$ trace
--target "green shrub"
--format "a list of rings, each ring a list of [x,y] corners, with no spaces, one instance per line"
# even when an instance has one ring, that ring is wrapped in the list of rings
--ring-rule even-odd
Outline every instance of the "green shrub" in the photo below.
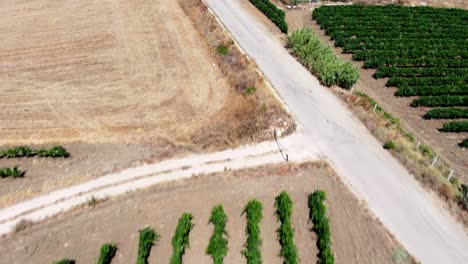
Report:
[[[74,264],[76,263],[75,260],[69,259],[62,259],[62,260],[54,262],[54,264]]]
[[[434,108],[436,109],[432,109],[426,113],[423,117],[425,119],[451,119],[468,118],[468,108]]]
[[[0,177],[3,178],[11,177],[12,178],[16,178],[23,177],[25,173],[25,172],[21,170],[17,167],[12,167],[14,168],[0,168]]]
[[[313,226],[312,230],[317,234],[317,240],[316,244],[319,252],[317,256],[318,258],[317,263],[324,264],[334,264],[334,258],[331,247],[331,234],[329,224],[329,220],[326,216],[327,209],[323,202],[326,198],[326,194],[322,191],[318,190],[308,196],[309,218],[312,222]]]
[[[281,224],[277,230],[277,234],[280,242],[281,248],[280,254],[283,258],[283,264],[294,264],[298,263],[298,257],[297,248],[294,242],[294,230],[292,227],[291,218],[293,206],[293,203],[289,196],[286,192],[282,192],[280,195],[275,198],[276,215]]]
[[[45,149],[43,148],[36,150],[29,147],[23,146],[18,146],[20,147],[15,147],[8,149],[0,151],[0,158],[13,158],[32,157],[36,156],[45,157],[51,157],[55,158],[62,157],[66,158],[70,156],[66,149],[61,146],[55,146],[49,149]]]
[[[225,56],[229,54],[229,48],[226,46],[222,44],[221,44],[217,46],[216,49],[217,53],[221,55]]]
[[[279,8],[268,0],[248,0],[255,6],[271,20],[281,31],[282,32],[287,34],[288,32],[288,26],[285,20],[285,12]]]
[[[395,148],[395,144],[394,142],[390,140],[391,141],[387,141],[383,146],[384,149],[390,150]]]
[[[206,254],[211,255],[212,259],[213,259],[213,263],[218,264],[222,264],[224,258],[227,254],[228,250],[228,244],[226,228],[226,223],[228,219],[223,209],[223,205],[219,205],[214,207],[211,213],[210,220],[208,221],[214,225],[214,229],[213,234],[210,239],[208,246],[206,249]]]
[[[288,38],[288,46],[296,57],[319,79],[321,83],[327,86],[336,85],[349,90],[359,79],[359,73],[357,67],[354,67],[351,62],[343,59],[334,54],[333,50],[329,46],[322,42],[318,36],[309,28],[304,28],[293,32]]]
[[[115,255],[117,250],[117,246],[114,244],[105,244],[101,246],[100,251],[100,255],[99,259],[97,263],[100,264],[111,264],[112,260],[113,259]]]
[[[256,91],[256,87],[254,86],[250,86],[245,90],[244,94],[247,96],[254,94]]]
[[[444,123],[442,129],[440,129],[440,131],[445,132],[456,132],[454,133],[468,132],[468,121],[451,121],[453,122]]]
[[[468,148],[468,139],[464,139],[463,141],[459,143],[459,146],[463,148]]]
[[[262,210],[262,204],[258,200],[252,199],[254,200],[249,201],[244,209],[243,214],[246,214],[247,221],[247,225],[246,229],[247,239],[244,250],[243,249],[242,253],[246,258],[248,264],[261,264],[262,260],[260,248],[262,243],[260,233],[260,227],[259,225],[263,217]]]
[[[170,264],[182,264],[182,258],[185,252],[185,250],[189,245],[189,235],[191,230],[194,226],[192,222],[193,216],[189,213],[184,213],[179,220],[176,230],[171,242],[173,249],[173,253],[170,259]]]
[[[138,249],[137,264],[147,264],[148,262],[147,260],[150,255],[151,249],[154,244],[159,238],[159,234],[158,234],[150,227],[146,227],[146,228],[139,230],[139,242]]]

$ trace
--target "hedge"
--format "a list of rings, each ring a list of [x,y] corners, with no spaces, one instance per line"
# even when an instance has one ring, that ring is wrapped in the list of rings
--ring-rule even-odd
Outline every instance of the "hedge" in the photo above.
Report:
[[[304,28],[293,32],[288,38],[288,46],[296,57],[319,79],[321,83],[327,86],[336,85],[349,90],[359,79],[359,75],[358,68],[353,66],[351,62],[338,57],[328,45],[321,41],[319,37],[309,28]]]
[[[468,118],[468,108],[436,108],[428,111],[423,117],[425,119],[453,119]]]
[[[334,256],[332,252],[331,245],[331,233],[329,225],[329,220],[326,216],[327,209],[323,202],[326,198],[326,194],[322,191],[318,190],[308,196],[309,217],[313,224],[312,230],[317,234],[317,240],[316,244],[319,252],[317,256],[318,258],[317,263],[330,264],[334,264]]]
[[[294,242],[294,230],[292,227],[291,218],[293,206],[293,203],[289,196],[286,192],[282,192],[280,195],[275,198],[276,215],[281,224],[277,230],[277,234],[280,242],[281,248],[280,254],[283,258],[283,264],[298,264],[298,257],[297,248]]]
[[[117,246],[114,244],[105,244],[101,246],[100,251],[100,256],[98,261],[97,264],[111,264],[112,260],[113,259],[115,255],[117,250]]]
[[[462,106],[468,106],[468,96],[423,96],[412,101],[410,105],[413,107],[425,106],[428,107],[441,107]]]
[[[262,258],[260,248],[262,243],[260,235],[260,227],[259,225],[263,217],[262,210],[262,204],[254,199],[249,201],[243,211],[246,215],[247,220],[247,224],[246,231],[247,239],[244,250],[243,249],[242,254],[247,258],[247,264],[262,264]]]
[[[453,122],[444,123],[442,129],[441,127],[440,131],[445,132],[456,132],[454,133],[468,132],[468,121],[451,121]]]
[[[171,242],[173,248],[173,252],[170,260],[170,264],[182,264],[182,258],[185,252],[185,250],[189,245],[189,236],[190,232],[194,225],[192,222],[193,216],[189,213],[184,213],[179,219],[175,232]]]
[[[255,6],[271,20],[281,31],[282,32],[286,34],[288,33],[288,26],[285,20],[285,12],[272,3],[268,0],[248,0]]]
[[[139,242],[138,249],[137,264],[148,264],[147,260],[150,254],[151,249],[155,242],[159,239],[159,235],[152,228],[148,227],[145,228],[139,231]]]
[[[402,85],[395,94],[397,96],[426,96],[449,95],[468,95],[468,85],[464,84],[462,85],[452,85],[430,86],[412,86]]]
[[[14,178],[19,178],[24,176],[25,172],[21,170],[17,167],[10,168],[6,167],[8,168],[0,168],[0,177],[3,178],[11,177]]]
[[[206,254],[211,255],[212,259],[213,259],[213,263],[218,264],[222,264],[224,258],[227,254],[228,250],[228,244],[226,228],[227,216],[225,213],[222,205],[218,205],[212,209],[211,215],[208,223],[213,223],[214,227],[213,235],[212,235],[209,241],[208,247],[206,249]]]
[[[40,149],[32,149],[29,147],[23,146],[19,146],[0,151],[0,158],[13,158],[32,157],[36,156],[43,157],[50,157],[55,158],[62,157],[66,158],[70,156],[70,153],[66,149],[61,146],[55,146],[49,149],[42,148]]]

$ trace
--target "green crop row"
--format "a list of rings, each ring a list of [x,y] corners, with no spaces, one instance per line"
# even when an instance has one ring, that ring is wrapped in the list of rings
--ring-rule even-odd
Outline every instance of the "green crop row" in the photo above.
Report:
[[[100,256],[97,263],[100,264],[111,264],[112,260],[116,254],[117,248],[116,244],[105,244],[101,246],[100,251]]]
[[[150,227],[146,227],[146,228],[139,230],[139,243],[138,247],[137,264],[147,264],[149,255],[150,255],[151,249],[154,244],[159,238],[159,234],[158,234]]]
[[[453,122],[444,123],[442,129],[441,127],[440,131],[445,132],[456,132],[454,133],[468,132],[468,121],[451,121]]]
[[[373,76],[374,78],[397,77],[408,77],[419,76],[423,77],[438,76],[464,76],[468,75],[468,68],[444,68],[440,67],[422,68],[417,68],[409,67],[411,68],[401,67],[387,67],[379,67]]]
[[[173,252],[169,262],[172,264],[182,264],[182,259],[186,249],[189,245],[189,235],[194,225],[192,222],[193,216],[189,213],[184,213],[179,219],[175,232],[174,236],[172,238],[171,243],[173,248]]]
[[[403,50],[370,50],[372,51],[364,50],[360,50],[353,53],[352,59],[355,61],[365,61],[371,59],[388,58],[392,57],[398,59],[417,59],[421,58],[440,59],[450,59],[454,60],[467,59],[468,57],[468,51],[458,49],[454,49],[428,50],[423,47],[419,48],[421,49]]]
[[[344,52],[351,52],[361,50],[391,50],[410,49],[414,49],[418,47],[435,47],[440,46],[447,47],[450,49],[460,48],[464,48],[468,45],[465,40],[453,40],[449,42],[444,39],[431,39],[409,38],[402,39],[388,38],[350,38],[344,39],[336,40],[335,45],[338,47],[343,47]]]
[[[214,264],[222,264],[224,258],[227,254],[228,250],[228,242],[226,228],[226,223],[228,219],[227,215],[225,213],[222,205],[218,205],[212,209],[211,215],[208,221],[214,225],[214,229],[213,234],[210,239],[208,246],[206,249],[206,253],[212,257]]]
[[[464,106],[468,106],[468,96],[424,96],[413,100],[410,105],[413,107],[425,106],[426,107],[443,107]]]
[[[408,78],[402,77],[391,77],[387,82],[386,86],[391,87],[400,87],[404,85],[413,86],[427,86],[434,85],[436,86],[456,84],[468,84],[468,77],[464,76],[448,76],[446,77],[406,77]]]
[[[277,232],[281,247],[281,251],[280,254],[283,258],[283,264],[294,264],[298,263],[298,257],[297,248],[294,242],[294,230],[292,226],[291,219],[292,212],[293,208],[293,203],[289,196],[286,192],[282,192],[280,195],[275,198],[276,215],[281,224],[277,231]]]
[[[285,20],[285,12],[272,3],[268,0],[248,0],[255,6],[271,20],[282,32],[287,34],[288,30],[288,26]]]
[[[243,211],[246,215],[247,220],[247,224],[246,231],[247,239],[244,250],[243,249],[242,254],[247,258],[247,264],[262,264],[262,258],[260,248],[262,243],[260,235],[260,227],[259,225],[263,217],[262,210],[262,204],[258,200],[252,199],[254,200],[249,201]]]
[[[468,139],[464,139],[463,141],[459,143],[459,146],[463,148],[468,148]]]
[[[9,177],[14,178],[19,178],[24,176],[25,172],[21,170],[17,167],[10,168],[6,167],[8,168],[0,168],[0,178],[5,178]]]
[[[420,58],[416,59],[405,59],[389,57],[383,57],[376,59],[370,59],[365,61],[363,67],[367,69],[371,68],[375,69],[384,66],[391,67],[389,66],[398,67],[438,67],[461,68],[468,68],[468,60],[466,59],[462,60],[444,59]]]
[[[334,256],[332,252],[331,245],[331,233],[329,225],[329,220],[326,215],[327,208],[324,203],[327,195],[322,191],[318,190],[308,196],[309,217],[313,224],[312,230],[316,233],[317,237],[317,245],[319,253],[317,254],[318,259],[317,263],[324,264],[334,264]]]
[[[30,147],[22,146],[14,147],[9,149],[1,150],[0,153],[0,158],[11,158],[32,157],[36,156],[43,157],[50,157],[54,158],[63,157],[65,158],[70,156],[69,152],[61,146],[55,146],[49,149],[42,148],[40,149],[31,149]]]
[[[462,85],[454,85],[432,86],[408,86],[404,85],[398,88],[398,91],[394,94],[397,96],[425,96],[448,95],[468,95],[468,87],[467,83]]]
[[[437,108],[429,110],[424,116],[424,119],[453,119],[468,118],[468,108]]]
[[[356,83],[359,78],[358,69],[352,65],[352,63],[341,58],[335,55],[331,48],[320,40],[318,36],[309,28],[305,28],[293,32],[288,38],[288,45],[292,52],[324,85],[329,86],[336,85],[344,88],[349,89]]]

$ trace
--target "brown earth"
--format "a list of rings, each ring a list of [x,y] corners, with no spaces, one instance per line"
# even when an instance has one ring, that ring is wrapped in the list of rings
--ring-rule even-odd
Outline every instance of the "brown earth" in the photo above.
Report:
[[[328,216],[331,220],[332,246],[336,259],[336,263],[393,263],[392,258],[396,249],[401,248],[388,232],[350,192],[329,167],[324,164],[314,164],[310,163],[299,165],[280,165],[240,171],[228,171],[212,175],[199,176],[186,181],[178,181],[160,185],[137,193],[133,193],[100,203],[91,208],[87,206],[34,225],[0,240],[0,254],[4,263],[48,263],[65,257],[74,258],[79,263],[94,263],[97,259],[100,245],[107,242],[116,242],[119,248],[113,263],[130,263],[136,259],[139,229],[149,225],[162,235],[160,241],[153,247],[148,263],[166,263],[172,251],[170,243],[178,219],[184,211],[193,213],[195,226],[190,235],[190,246],[184,257],[184,263],[213,263],[204,252],[212,232],[212,225],[207,224],[211,208],[222,203],[228,216],[227,231],[229,235],[228,253],[225,263],[246,263],[241,253],[245,238],[245,217],[242,213],[243,208],[250,199],[255,198],[262,201],[264,218],[261,223],[261,231],[263,242],[261,249],[264,263],[282,263],[279,253],[280,248],[275,232],[279,225],[274,214],[274,197],[284,190],[288,192],[294,202],[293,217],[292,223],[295,230],[295,239],[301,263],[315,263],[317,251],[315,243],[316,237],[310,230],[312,224],[308,220],[307,195],[317,189],[324,190],[327,194]]]
[[[468,150],[461,148],[456,144],[468,137],[468,133],[443,133],[438,131],[447,120],[426,120],[421,117],[431,108],[422,107],[418,108],[410,107],[410,103],[415,97],[406,98],[393,96],[397,88],[391,88],[385,87],[387,79],[375,79],[371,76],[376,70],[366,69],[362,68],[363,62],[353,62],[354,65],[360,68],[360,73],[361,77],[354,88],[363,91],[378,101],[379,105],[394,116],[400,119],[402,126],[417,136],[417,138],[433,148],[465,181],[468,181]],[[304,27],[310,27],[317,33],[324,42],[331,46],[340,57],[351,60],[352,54],[343,54],[341,48],[334,48],[334,42],[322,31],[316,21],[311,19],[312,6],[306,5],[300,5],[298,9],[294,10],[288,10],[286,18],[291,30],[298,29]]]
[[[53,144],[61,144],[69,150],[72,156],[68,160],[36,159],[0,160],[0,167],[19,165],[26,173],[25,179],[0,179],[0,206],[99,176],[108,172],[135,165],[143,161],[156,161],[191,152],[210,151],[271,138],[271,127],[293,131],[294,125],[252,62],[233,45],[229,46],[230,54],[223,60],[216,54],[213,39],[231,43],[229,36],[209,13],[204,14],[202,21],[196,21],[175,1],[127,1],[93,0],[77,1],[61,0],[52,2],[42,1],[17,1],[0,4],[0,28],[2,32],[0,43],[0,109],[0,150],[15,145],[49,146]],[[188,0],[179,3],[192,4],[193,12],[207,11],[195,0]],[[257,86],[257,93],[245,97],[243,91],[250,85]],[[233,66],[225,61],[236,62],[234,71],[228,70]],[[203,23],[208,23],[209,27],[202,29]],[[228,72],[242,74],[236,76]]]

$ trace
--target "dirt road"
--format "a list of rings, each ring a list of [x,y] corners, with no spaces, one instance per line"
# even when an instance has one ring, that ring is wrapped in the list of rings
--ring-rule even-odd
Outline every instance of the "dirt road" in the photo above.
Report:
[[[247,1],[241,0],[205,0],[245,50],[257,63],[266,76],[277,90],[303,128],[308,139],[304,146],[315,146],[331,160],[340,176],[349,184],[359,197],[365,200],[371,209],[407,249],[418,259],[425,263],[468,263],[468,238],[461,225],[454,220],[438,201],[425,192],[403,166],[398,163],[390,154],[386,152],[367,130],[341,103],[331,92],[319,84],[318,80],[314,77],[292,57],[268,28],[258,21],[252,13],[241,7]]]

